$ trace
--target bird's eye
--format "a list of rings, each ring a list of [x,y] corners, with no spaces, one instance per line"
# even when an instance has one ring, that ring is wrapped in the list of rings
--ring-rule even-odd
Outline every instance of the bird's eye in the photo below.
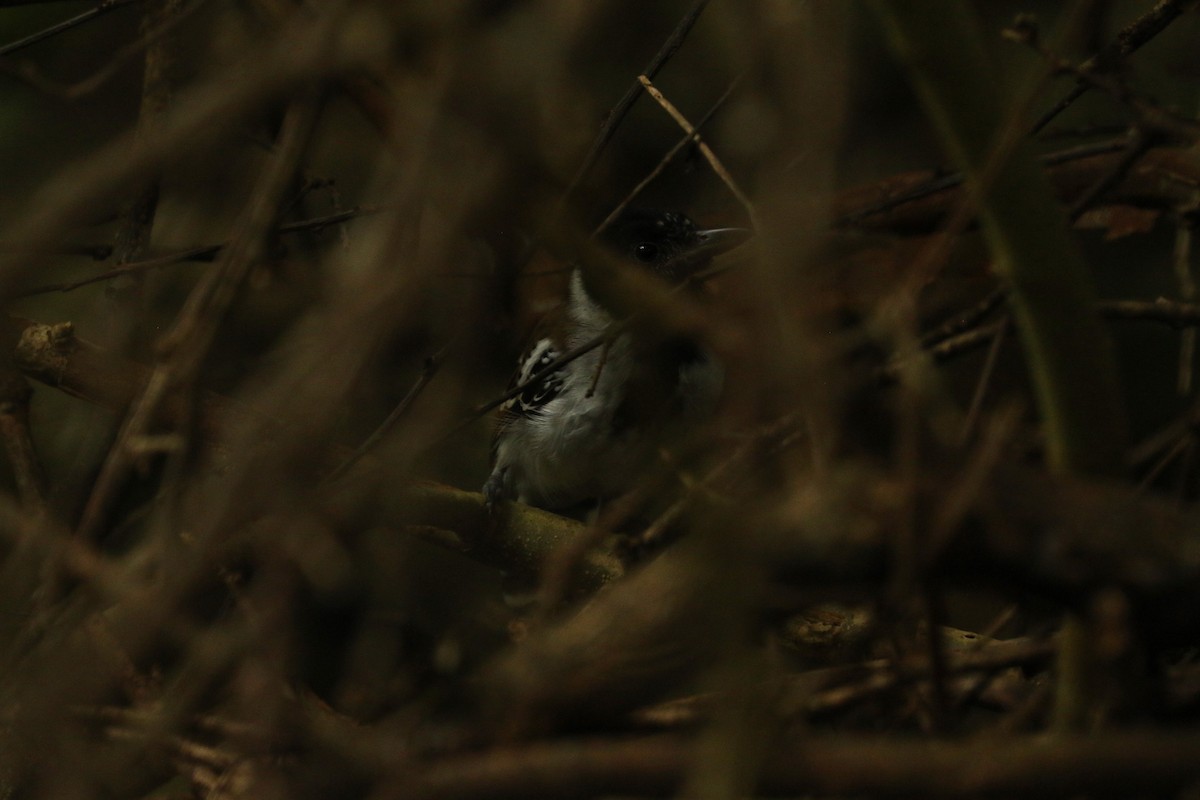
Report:
[[[642,262],[647,263],[652,262],[658,257],[659,251],[658,246],[653,243],[648,242],[644,242],[637,245],[634,252],[637,259]]]

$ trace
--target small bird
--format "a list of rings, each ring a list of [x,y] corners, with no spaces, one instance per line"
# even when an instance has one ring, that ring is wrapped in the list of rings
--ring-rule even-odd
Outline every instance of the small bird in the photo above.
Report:
[[[693,340],[680,336],[641,336],[633,328],[614,329],[622,320],[590,291],[584,271],[577,265],[571,274],[563,324],[555,334],[539,339],[523,356],[510,388],[525,387],[502,407],[493,440],[491,473],[482,491],[490,508],[508,498],[555,511],[614,497],[629,489],[652,461],[663,433],[676,422],[700,419],[715,409],[724,376],[721,365]],[[621,214],[600,236],[599,242],[614,258],[643,270],[671,287],[686,283],[716,255],[738,246],[750,236],[743,228],[700,229],[685,214],[669,211],[630,209]],[[607,335],[613,336],[604,346],[591,349],[532,382],[567,353]]]

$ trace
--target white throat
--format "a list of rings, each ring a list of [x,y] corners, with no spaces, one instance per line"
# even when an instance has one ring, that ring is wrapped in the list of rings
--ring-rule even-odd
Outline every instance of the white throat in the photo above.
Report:
[[[576,328],[571,339],[578,339],[570,344],[574,346],[591,339],[607,330],[613,322],[613,318],[594,301],[584,287],[582,272],[578,267],[572,271],[569,292],[568,313]]]

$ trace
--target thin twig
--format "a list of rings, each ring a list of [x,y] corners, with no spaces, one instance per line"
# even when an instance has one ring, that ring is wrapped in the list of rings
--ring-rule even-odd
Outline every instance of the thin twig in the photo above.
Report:
[[[203,148],[227,135],[239,122],[261,113],[264,104],[312,86],[315,81],[364,64],[374,51],[330,35],[335,26],[359,17],[359,11],[336,12],[293,15],[277,34],[267,37],[244,62],[219,70],[211,79],[202,81],[181,98],[159,132],[135,150],[133,134],[120,135],[97,151],[91,158],[60,173],[44,183],[37,202],[9,219],[5,229],[30,242],[53,241],[67,227],[95,217],[95,210],[109,203],[113,194],[136,186],[179,157],[180,149]],[[0,293],[6,297],[40,265],[28,259],[0,256]]]
[[[1172,260],[1176,280],[1178,284],[1180,301],[1192,302],[1196,295],[1196,284],[1192,262],[1193,245],[1196,213],[1200,211],[1200,191],[1194,191],[1192,198],[1178,209]],[[1197,338],[1196,329],[1188,329],[1181,334],[1178,361],[1177,391],[1182,397],[1190,394],[1193,378]]]
[[[1009,326],[1003,324],[992,341],[985,362],[981,370],[971,402],[959,436],[959,441],[964,444],[969,441],[978,423],[991,381]]]
[[[165,37],[158,37],[146,48],[143,61],[142,90],[135,135],[139,145],[160,128],[165,115],[169,110],[172,96],[171,77],[171,56]],[[149,246],[158,208],[161,178],[161,172],[150,177],[125,208],[116,236],[113,253],[116,266],[121,267],[140,258]],[[146,340],[146,331],[138,329],[138,316],[130,313],[139,293],[136,288],[142,283],[139,276],[132,287],[118,292],[115,284],[109,284],[107,295],[109,315],[129,330],[134,338]],[[181,0],[147,0],[141,24],[142,34],[171,21],[178,13]]]
[[[193,0],[189,5],[179,10],[159,26],[144,31],[139,39],[117,50],[102,67],[74,83],[62,83],[43,75],[32,62],[20,62],[16,64],[0,61],[0,71],[26,83],[36,90],[67,100],[78,99],[99,89],[120,72],[126,64],[143,51],[153,46],[204,4],[207,0]]]
[[[972,351],[988,344],[997,336],[1002,328],[1010,323],[1006,320],[983,326],[955,335],[922,350],[923,354],[936,362],[945,361]],[[905,363],[904,359],[899,359],[879,369],[875,375],[880,382],[889,383],[898,379],[901,370]]]
[[[85,286],[114,279],[119,276],[140,273],[183,262],[210,261],[226,247],[228,243],[200,246],[115,267],[103,273],[74,281],[44,285],[16,293],[15,297],[26,297],[55,292],[66,292]],[[281,235],[303,232],[315,232],[357,217],[378,213],[384,206],[362,206],[318,217],[280,225],[276,230],[276,234]]]
[[[1141,320],[1160,322],[1178,327],[1191,327],[1200,325],[1200,304],[1175,301],[1160,297],[1153,301],[1125,300],[1102,301],[1098,305],[1101,315],[1110,319]]]
[[[603,370],[606,366],[612,343],[612,339],[606,339],[601,350],[597,365],[585,396],[587,398],[593,397],[600,379]]]
[[[21,39],[0,47],[0,57],[4,57],[70,29],[122,7],[143,0],[103,0],[98,5],[84,12]]]
[[[659,162],[617,205],[592,233],[593,237],[597,236],[610,226],[615,220],[644,189],[660,175],[666,168],[688,145],[698,141],[698,133],[725,104],[742,79],[739,75],[730,84],[725,91],[696,124],[696,132],[685,134],[662,158]]]
[[[1079,67],[1051,50],[1040,42],[1035,28],[1030,25],[1022,25],[1007,29],[1004,34],[1012,40],[1026,45],[1039,54],[1054,71],[1074,75],[1083,85],[1100,89],[1130,109],[1138,118],[1140,127],[1190,143],[1200,138],[1200,121],[1178,114],[1134,93],[1124,82],[1098,70],[1093,66]]]
[[[0,376],[0,433],[14,477],[18,493],[25,508],[40,513],[46,509],[44,474],[36,455],[29,426],[29,403],[32,391],[26,378],[18,371],[9,366]]]
[[[605,119],[600,131],[559,201],[559,209],[565,209],[575,193],[597,161],[601,153],[614,136],[617,129],[642,92],[642,84],[636,79]],[[679,49],[706,6],[709,0],[698,0],[683,17],[641,74],[653,79]]]
[[[1077,199],[1068,212],[1068,220],[1072,223],[1076,222],[1110,190],[1121,182],[1142,157],[1148,152],[1155,142],[1155,138],[1139,127],[1135,127],[1129,140],[1126,150],[1110,169],[1098,177],[1092,185]]]
[[[1183,303],[1162,298],[1152,301],[1123,300],[1119,301],[1103,301],[1097,304],[1097,309],[1102,316],[1109,319],[1154,321],[1179,327],[1200,326],[1200,304]],[[1005,320],[1000,322],[978,327],[943,339],[921,349],[923,353],[937,362],[948,360],[988,344],[1009,321]],[[882,381],[889,382],[896,379],[903,360],[892,363],[880,369],[876,376]]]
[[[938,193],[961,186],[964,179],[961,171],[945,174],[936,174],[918,185],[893,195],[886,196],[877,202],[843,214],[834,221],[833,227],[851,226],[869,217],[887,212]],[[1127,146],[1127,138],[1118,139],[1073,147],[1040,156],[1040,160],[1043,165],[1050,167],[1125,150]]]
[[[818,737],[798,734],[771,747],[751,786],[761,795],[874,796],[945,798],[984,796],[1060,797],[1073,795],[1157,793],[1173,796],[1200,779],[1200,762],[1195,757],[1200,740],[1193,732],[1110,731],[1062,739],[1050,747],[1042,737],[984,737],[955,741],[919,741],[912,737],[884,737],[861,734]],[[671,796],[695,764],[697,752],[695,737],[660,736],[593,739],[575,737],[490,749],[434,761],[415,776],[407,763],[388,791],[378,793],[380,800],[442,798],[613,796]]]
[[[194,289],[178,315],[175,325],[159,344],[161,357],[146,386],[129,411],[96,480],[77,528],[79,538],[90,541],[97,535],[110,503],[135,458],[136,444],[146,433],[160,406],[170,392],[187,387],[194,382],[213,341],[220,323],[265,248],[266,234],[270,229],[298,160],[306,146],[317,116],[317,104],[310,99],[293,102],[284,120],[278,147],[266,167],[217,269],[208,273]]]
[[[757,215],[754,206],[713,151],[699,135],[695,128],[678,110],[651,82],[649,77],[642,75],[639,80],[645,89],[690,137],[694,138],[699,149],[713,170],[745,209],[754,229],[758,230]]]
[[[1114,40],[1102,50],[1078,66],[1078,72],[1089,72],[1099,69],[1110,69],[1120,60],[1130,55],[1160,33],[1184,11],[1190,0],[1161,0],[1152,9],[1122,29]],[[1092,85],[1077,76],[1076,86],[1032,125],[1030,133],[1035,135],[1089,90]]]
[[[434,354],[426,359],[421,373],[405,395],[384,420],[354,451],[325,478],[326,483],[333,483],[343,476],[366,455],[371,452],[411,407],[414,402],[441,368],[450,345],[446,345]]]
[[[992,291],[982,300],[973,306],[957,314],[932,330],[921,335],[920,340],[922,347],[930,347],[946,339],[973,328],[1002,304],[1007,295],[1006,289],[1001,287]]]

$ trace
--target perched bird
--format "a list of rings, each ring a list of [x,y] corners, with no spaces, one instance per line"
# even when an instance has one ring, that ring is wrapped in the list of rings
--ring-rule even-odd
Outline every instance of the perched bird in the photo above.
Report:
[[[585,271],[578,266],[572,271],[562,324],[554,334],[538,340],[521,360],[511,388],[526,387],[502,407],[493,441],[493,467],[483,492],[490,507],[507,498],[550,509],[574,508],[585,502],[613,497],[629,489],[655,457],[655,448],[675,422],[699,419],[716,407],[724,372],[711,355],[689,338],[678,336],[643,336],[632,328],[613,329],[622,321],[589,287]],[[687,215],[669,211],[626,210],[601,234],[600,243],[616,260],[640,268],[671,287],[687,282],[716,255],[737,246],[749,237],[749,231],[739,228],[699,229]],[[532,379],[568,353],[605,335],[614,335],[605,346],[592,349],[531,383]]]

